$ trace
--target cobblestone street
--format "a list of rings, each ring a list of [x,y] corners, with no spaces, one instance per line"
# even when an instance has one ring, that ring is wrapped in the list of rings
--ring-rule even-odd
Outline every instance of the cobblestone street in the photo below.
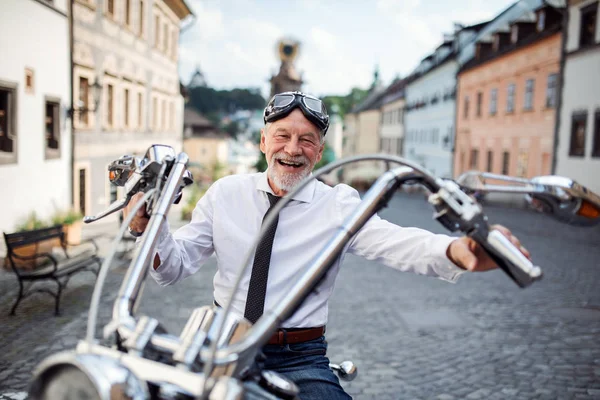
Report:
[[[329,355],[332,361],[353,360],[360,370],[357,380],[343,384],[350,394],[360,399],[600,399],[600,228],[577,228],[564,225],[539,214],[514,208],[488,206],[490,221],[506,225],[521,239],[545,274],[544,279],[525,290],[519,288],[500,271],[465,275],[455,284],[395,271],[350,255],[346,257],[331,304],[328,329]],[[41,359],[60,350],[72,348],[84,334],[88,307],[94,279],[92,274],[76,275],[63,296],[61,317],[53,317],[53,299],[39,294],[23,301],[15,317],[7,316],[17,291],[16,280],[5,270],[0,275],[0,323],[2,327],[0,342],[0,397],[22,398],[32,369]],[[214,257],[199,273],[173,287],[161,288],[149,279],[139,313],[157,317],[170,332],[179,332],[193,308],[211,303]],[[431,220],[432,210],[420,195],[399,194],[381,215],[392,222],[444,232],[440,224]],[[111,303],[124,276],[126,263],[122,262],[109,272],[102,303],[101,326],[109,319]],[[105,250],[109,238],[101,240]]]

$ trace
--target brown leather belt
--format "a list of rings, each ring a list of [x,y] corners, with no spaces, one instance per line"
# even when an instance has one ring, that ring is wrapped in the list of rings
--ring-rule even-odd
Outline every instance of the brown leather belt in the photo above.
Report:
[[[272,335],[267,344],[272,345],[282,345],[300,343],[316,339],[324,335],[326,329],[325,325],[320,327],[301,329],[279,329]],[[215,300],[213,300],[216,307],[221,307],[219,303]]]
[[[269,345],[282,345],[300,343],[316,339],[324,335],[325,331],[325,326],[320,327],[288,330],[284,329],[280,329],[274,333],[271,337],[268,342]]]

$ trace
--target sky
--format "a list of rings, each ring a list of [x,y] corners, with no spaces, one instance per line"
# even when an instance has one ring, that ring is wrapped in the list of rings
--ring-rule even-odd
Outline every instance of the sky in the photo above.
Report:
[[[244,88],[260,88],[264,96],[268,95],[270,77],[278,71],[280,63],[276,51],[277,41],[282,38],[292,38],[301,42],[300,53],[296,61],[297,70],[302,73],[304,81],[303,90],[318,95],[345,95],[354,87],[368,88],[373,80],[374,69],[378,65],[381,81],[387,85],[397,76],[406,76],[418,65],[419,61],[441,44],[444,33],[451,33],[455,22],[468,25],[491,19],[512,4],[510,0],[264,0],[185,0],[196,16],[195,23],[181,33],[179,74],[185,85],[198,66],[209,86],[219,89]]]

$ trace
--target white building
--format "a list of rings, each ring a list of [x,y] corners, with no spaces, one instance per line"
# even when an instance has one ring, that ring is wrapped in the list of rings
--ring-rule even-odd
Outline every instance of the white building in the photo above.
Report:
[[[557,174],[572,178],[595,192],[600,194],[600,21],[598,20],[600,12],[598,1],[588,1],[569,2],[577,4],[568,7],[568,28],[566,34],[566,55],[563,75],[562,100],[560,111],[558,137],[558,145],[555,156]]]
[[[67,117],[70,106],[70,57],[67,0],[42,1],[32,0],[2,0],[0,19],[0,46],[2,57],[0,64],[0,186],[5,192],[0,198],[0,230],[9,233],[31,212],[35,212],[40,218],[47,219],[58,209],[65,210],[71,203],[71,137],[70,122]]]
[[[409,160],[417,163],[437,176],[452,178],[452,173],[455,113],[456,105],[456,77],[459,67],[457,55],[464,45],[474,38],[476,33],[486,24],[481,24],[463,28],[444,38],[444,42],[431,54],[424,58],[419,65],[407,79],[405,91],[406,103],[404,121],[404,141],[403,156]]]
[[[117,188],[110,184],[107,178],[107,166],[115,159],[125,154],[143,155],[146,149],[152,144],[158,143],[173,146],[177,152],[182,150],[184,101],[181,95],[177,68],[179,35],[182,27],[192,14],[184,0],[75,0],[73,12],[74,24],[74,49],[73,54],[74,70],[73,85],[77,111],[75,115],[75,140],[74,205],[85,214],[95,214],[104,209],[118,197]],[[101,93],[98,99],[93,88],[94,83],[101,85]]]

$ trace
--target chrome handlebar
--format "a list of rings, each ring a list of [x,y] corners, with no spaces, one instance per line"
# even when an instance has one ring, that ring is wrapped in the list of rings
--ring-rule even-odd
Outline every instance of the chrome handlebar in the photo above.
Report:
[[[173,150],[164,146],[152,146],[141,160],[127,156],[115,161],[108,170],[114,172],[110,181],[126,188],[126,198],[112,205],[104,212],[88,221],[96,220],[124,207],[136,192],[153,190],[152,213],[147,229],[135,253],[113,309],[113,320],[105,329],[105,335],[117,332],[119,350],[106,348],[90,340],[81,342],[74,357],[92,355],[118,360],[136,377],[167,390],[205,397],[214,390],[228,388],[238,392],[261,347],[279,324],[293,313],[333,264],[348,242],[374,214],[384,207],[393,193],[405,183],[419,183],[432,192],[427,201],[437,210],[433,217],[453,232],[460,231],[475,239],[519,286],[525,287],[541,277],[541,270],[533,265],[516,247],[499,232],[491,230],[480,205],[453,181],[440,179],[404,159],[393,156],[360,156],[332,163],[314,173],[313,179],[343,165],[364,160],[382,160],[405,165],[384,173],[363,197],[363,201],[347,219],[337,234],[324,247],[319,255],[281,300],[273,310],[268,310],[251,328],[247,322],[228,313],[229,304],[223,309],[201,308],[194,312],[180,337],[162,333],[156,320],[143,317],[136,321],[133,315],[145,279],[160,230],[171,205],[185,185],[188,159],[184,152],[175,158]],[[268,218],[274,218],[277,213],[295,193],[289,193],[275,208]],[[37,369],[36,379],[43,379],[48,369],[57,365],[48,363]],[[335,366],[348,378],[357,371],[345,363],[346,368]],[[222,380],[214,375],[219,371],[232,379]],[[309,182],[308,178],[294,190],[299,191]],[[157,353],[164,362],[153,361]],[[156,368],[160,364],[160,374]]]

